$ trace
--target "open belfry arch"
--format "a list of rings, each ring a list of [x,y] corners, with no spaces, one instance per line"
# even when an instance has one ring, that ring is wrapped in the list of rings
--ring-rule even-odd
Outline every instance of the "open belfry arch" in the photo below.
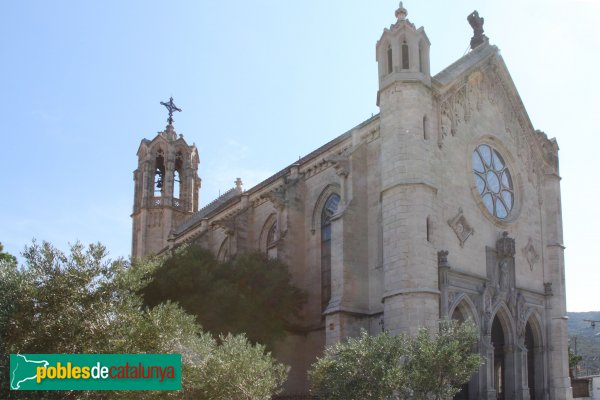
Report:
[[[285,395],[308,393],[307,370],[327,345],[358,334],[362,328],[374,335],[383,331],[414,334],[423,326],[434,330],[441,319],[472,320],[480,333],[477,349],[486,361],[455,399],[486,399],[559,400],[571,398],[568,361],[560,181],[557,142],[533,127],[499,51],[484,34],[484,20],[475,10],[466,17],[473,30],[469,52],[434,76],[430,70],[431,43],[423,27],[418,27],[408,19],[408,11],[400,2],[393,24],[384,29],[374,49],[378,80],[377,103],[381,112],[332,140],[253,187],[244,190],[240,179],[219,197],[199,208],[198,151],[174,131],[172,113],[179,110],[171,100],[163,104],[169,111],[168,126],[152,140],[143,139],[138,152],[138,167],[134,173],[133,257],[164,252],[185,243],[194,243],[207,248],[224,260],[255,249],[288,263],[294,284],[309,293],[303,316],[274,351],[276,356],[291,367]]]

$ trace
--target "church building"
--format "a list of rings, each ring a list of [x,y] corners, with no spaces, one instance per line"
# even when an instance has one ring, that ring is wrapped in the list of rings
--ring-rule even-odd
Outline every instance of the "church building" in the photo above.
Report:
[[[165,130],[151,140],[143,139],[138,150],[138,167],[134,173],[135,186],[132,257],[162,253],[183,243],[198,243],[225,259],[256,248],[289,264],[294,284],[309,293],[302,319],[275,351],[277,358],[291,367],[285,390],[287,394],[308,394],[307,370],[326,346],[365,330],[374,335],[382,331],[416,333],[420,327],[436,328],[439,319],[473,320],[481,334],[478,349],[486,361],[456,399],[570,399],[560,181],[557,142],[532,126],[520,97],[497,47],[483,33],[483,20],[475,11],[467,18],[474,31],[470,51],[436,75],[430,74],[430,42],[424,29],[411,23],[402,4],[395,12],[395,22],[381,34],[375,48],[379,86],[377,94],[378,113],[251,188],[243,191],[239,178],[233,188],[199,209],[198,150],[175,132],[171,116]],[[177,110],[172,100],[165,104],[171,113]]]

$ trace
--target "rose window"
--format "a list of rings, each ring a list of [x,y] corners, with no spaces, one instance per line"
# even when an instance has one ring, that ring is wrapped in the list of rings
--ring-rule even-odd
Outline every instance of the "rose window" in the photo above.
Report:
[[[475,177],[476,186],[483,203],[490,214],[500,219],[506,219],[512,210],[514,202],[514,190],[511,175],[502,157],[497,151],[487,144],[482,144],[477,147],[472,156],[472,164]]]

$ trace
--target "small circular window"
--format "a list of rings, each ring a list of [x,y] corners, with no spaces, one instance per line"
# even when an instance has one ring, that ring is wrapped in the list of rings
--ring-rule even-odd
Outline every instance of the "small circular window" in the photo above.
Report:
[[[482,144],[477,147],[473,153],[472,158],[472,165],[477,189],[486,208],[492,215],[500,219],[506,219],[513,208],[514,202],[514,190],[511,175],[502,157],[497,151],[487,144]]]

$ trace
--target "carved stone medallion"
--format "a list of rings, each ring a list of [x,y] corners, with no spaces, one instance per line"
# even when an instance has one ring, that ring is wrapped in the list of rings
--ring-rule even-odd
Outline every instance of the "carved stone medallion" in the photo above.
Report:
[[[465,242],[468,238],[474,231],[471,225],[467,221],[463,213],[462,208],[459,208],[458,214],[454,217],[448,221],[449,226],[452,228],[460,242],[460,246],[463,247]]]

